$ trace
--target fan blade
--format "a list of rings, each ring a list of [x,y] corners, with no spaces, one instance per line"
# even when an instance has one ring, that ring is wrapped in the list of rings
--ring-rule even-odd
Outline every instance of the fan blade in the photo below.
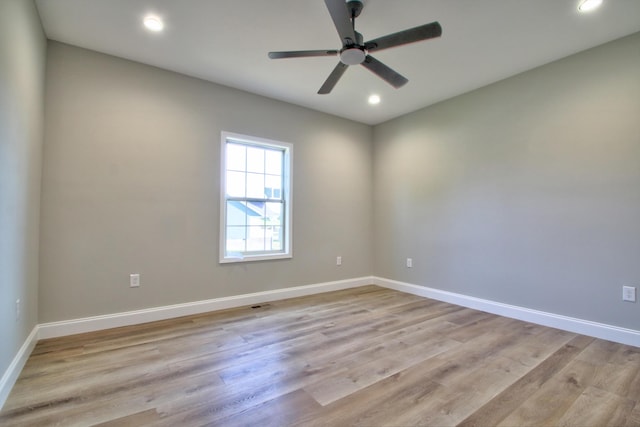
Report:
[[[343,46],[352,45],[357,43],[354,29],[345,0],[325,0],[325,3],[340,37]]]
[[[442,33],[442,28],[438,22],[434,22],[402,31],[375,39],[365,43],[365,48],[371,52],[402,45],[433,38],[440,37]]]
[[[386,81],[395,88],[399,88],[408,82],[408,79],[407,79],[395,71],[376,59],[369,55],[367,55],[364,62],[361,64],[366,68]]]
[[[348,67],[345,63],[339,62],[322,86],[319,90],[317,94],[326,94],[330,93],[336,84],[342,76]]]
[[[268,53],[269,58],[274,59],[294,58],[305,57],[333,56],[335,56],[340,52],[336,50],[308,50],[306,51],[293,51],[271,52]]]

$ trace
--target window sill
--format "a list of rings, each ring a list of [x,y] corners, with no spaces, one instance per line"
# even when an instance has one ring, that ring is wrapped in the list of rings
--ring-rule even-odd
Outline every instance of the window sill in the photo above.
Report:
[[[283,253],[281,254],[276,254],[254,255],[239,255],[235,257],[229,256],[230,257],[221,258],[219,261],[220,264],[239,263],[258,261],[278,260],[283,259],[288,259],[292,258],[292,253]]]

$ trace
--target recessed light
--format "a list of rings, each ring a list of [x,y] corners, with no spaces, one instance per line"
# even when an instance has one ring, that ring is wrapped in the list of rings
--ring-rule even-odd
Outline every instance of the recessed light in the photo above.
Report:
[[[369,104],[374,105],[376,105],[380,103],[381,99],[379,95],[375,94],[369,96],[368,100]]]
[[[581,12],[589,12],[594,10],[601,6],[603,0],[582,0],[578,6],[578,10]]]
[[[157,32],[161,31],[164,27],[164,25],[162,21],[159,17],[150,15],[145,17],[143,21],[146,28],[150,30],[151,31]]]

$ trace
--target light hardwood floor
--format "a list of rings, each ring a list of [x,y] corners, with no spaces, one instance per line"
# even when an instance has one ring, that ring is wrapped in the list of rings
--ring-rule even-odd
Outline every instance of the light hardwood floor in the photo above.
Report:
[[[139,426],[146,425],[177,426],[217,425],[222,426],[560,426],[640,426],[640,349],[510,319],[373,286],[353,289],[188,317],[42,341],[37,344],[0,415],[0,425],[85,426]]]

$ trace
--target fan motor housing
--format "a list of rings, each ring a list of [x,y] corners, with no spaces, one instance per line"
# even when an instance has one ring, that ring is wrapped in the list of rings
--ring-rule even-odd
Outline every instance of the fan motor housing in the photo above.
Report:
[[[351,47],[349,48],[345,48],[340,51],[340,61],[347,65],[355,65],[360,64],[365,61],[366,54],[362,48],[356,47]]]

